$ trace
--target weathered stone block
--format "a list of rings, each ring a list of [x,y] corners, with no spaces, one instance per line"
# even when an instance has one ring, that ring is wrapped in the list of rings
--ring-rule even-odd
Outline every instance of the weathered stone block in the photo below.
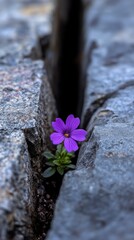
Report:
[[[10,67],[0,72],[0,82],[1,86],[0,93],[0,129],[6,133],[10,133],[16,130],[23,130],[28,146],[28,151],[31,157],[32,169],[32,175],[34,179],[34,183],[32,187],[32,192],[33,204],[36,204],[37,187],[41,186],[40,185],[40,180],[42,169],[42,160],[41,156],[42,152],[49,144],[49,136],[51,129],[51,122],[53,118],[55,118],[56,111],[55,104],[51,90],[51,89],[47,80],[45,70],[43,70],[43,65],[42,61],[37,61],[24,64],[26,63],[21,64],[16,67]],[[35,218],[37,212],[31,212]],[[9,146],[5,144],[5,147],[9,148]],[[23,189],[25,189],[26,185],[23,185]],[[21,210],[18,214],[22,215]],[[3,217],[7,217],[3,215]]]
[[[0,71],[0,82],[1,86],[0,93],[0,113],[1,111],[0,120],[0,129],[5,129],[8,133],[14,129],[21,129],[25,130],[26,135],[29,142],[34,145],[37,150],[40,145],[46,145],[46,139],[48,136],[52,119],[56,111],[53,98],[49,84],[46,78],[46,74],[43,69],[43,65],[42,61],[36,61],[29,64],[22,64],[15,67],[11,67],[4,71]],[[29,130],[31,133],[31,142],[30,137]]]
[[[3,240],[11,239],[20,240],[27,238],[28,239],[32,239],[31,224],[32,226],[31,219],[31,214],[33,210],[33,203],[32,190],[33,192],[32,183],[32,179],[31,164],[28,151],[27,146],[24,135],[22,131],[18,130],[13,132],[10,134],[6,134],[0,130],[0,239]]]
[[[1,87],[0,92],[0,130],[5,134],[11,134],[13,135],[16,130],[23,130],[24,135],[28,145],[27,151],[29,152],[31,158],[32,170],[32,176],[34,180],[31,190],[30,196],[33,202],[31,203],[35,206],[37,193],[37,189],[40,185],[40,180],[42,169],[42,161],[41,155],[43,150],[50,144],[49,140],[49,136],[51,129],[51,122],[54,117],[55,119],[56,111],[55,104],[54,100],[49,83],[48,83],[45,70],[43,69],[43,65],[42,61],[34,61],[36,62],[22,63],[18,66],[12,67],[8,67],[7,69],[0,72],[0,83]],[[29,204],[23,199],[18,203],[23,206],[17,207],[16,203],[18,198],[16,195],[18,191],[14,189],[14,195],[11,196],[12,200],[14,203],[12,212],[10,212],[10,216],[16,214],[19,218],[19,224],[15,223],[16,225],[12,227],[12,234],[16,233],[14,231],[20,232],[20,237],[18,234],[16,239],[13,234],[13,239],[20,240],[18,239],[23,239],[27,236],[25,232],[18,226],[20,225],[29,230],[29,225],[27,224],[27,220],[26,213],[29,217],[32,216],[36,217],[36,212],[33,210],[31,205],[29,206],[30,216],[28,214],[28,210],[25,214],[23,205]],[[7,151],[8,156],[6,156],[7,168],[10,167],[10,155],[11,147],[18,152],[18,158],[23,158],[19,150],[19,145],[9,146],[8,139],[5,143],[5,147]],[[10,233],[10,224],[6,224],[4,229],[3,223],[1,223],[3,227],[0,228],[0,234],[4,234],[4,237],[0,239],[5,240],[9,239]],[[9,200],[9,202],[13,203],[7,198],[6,191],[6,184],[11,181],[10,185],[11,187],[12,181],[10,179],[6,181],[2,191],[5,197],[5,202]],[[27,185],[24,183],[18,181],[17,184],[21,191],[27,191]],[[1,219],[6,219],[4,221],[8,221],[8,216],[3,210]],[[20,176],[23,175],[23,169],[19,168]],[[14,164],[10,170],[14,176]],[[3,172],[3,177],[6,176],[6,172]],[[27,179],[30,173],[26,172]],[[3,169],[1,166],[0,173]],[[28,171],[31,171],[30,166]],[[16,175],[19,175],[18,171]],[[15,158],[14,162],[17,161]],[[28,239],[33,239],[29,237]],[[18,163],[16,162],[16,166]],[[23,141],[22,144],[23,147]]]
[[[7,1],[1,0],[0,3],[1,10],[0,21],[0,40],[1,38],[0,47],[1,45],[0,52],[0,69],[6,68],[8,66],[13,66],[19,63],[25,58],[37,59],[41,59],[43,54],[41,51],[40,37],[41,38],[45,36],[50,36],[51,32],[51,15],[53,7],[52,1],[47,2],[45,1],[40,1],[36,2],[32,1],[19,1],[13,0],[15,1],[10,2],[10,7],[8,6],[9,4]]]
[[[102,107],[98,108],[98,109],[94,114],[89,122],[87,127],[89,131],[89,135],[91,135],[92,129],[93,131],[94,126],[103,126],[107,124],[116,123],[129,123],[133,124],[134,120],[134,104],[133,106],[134,98],[134,86],[130,86],[120,90],[113,94],[107,99],[105,101]]]
[[[128,33],[129,30],[134,36],[134,31],[132,27],[133,17],[133,12],[134,2],[129,0],[129,4],[126,8],[126,2],[119,0],[113,3],[112,1],[96,1],[98,0],[92,2],[92,7],[87,4],[85,9],[84,24],[84,56],[85,72],[83,73],[85,77],[86,85],[84,103],[82,117],[83,123],[86,125],[94,112],[102,105],[106,98],[113,93],[117,91],[121,88],[134,84],[133,57],[133,42],[129,39],[133,39]],[[124,38],[122,35],[124,33]],[[121,35],[122,37],[118,37]]]
[[[29,232],[31,231],[31,220],[35,219],[37,213],[34,210],[37,198],[37,189],[41,184],[41,174],[42,168],[41,153],[49,144],[49,136],[51,129],[51,121],[55,116],[56,112],[54,99],[48,81],[43,61],[36,59],[40,59],[46,54],[42,52],[42,46],[40,41],[42,37],[49,36],[51,31],[51,12],[54,3],[40,0],[38,2],[21,0],[20,1],[12,0],[9,2],[4,0],[0,0],[0,7],[1,11],[0,20],[0,104],[0,131],[1,135],[0,142],[1,149],[0,176],[0,213],[1,217],[0,224],[0,239],[5,240],[12,239],[16,240],[29,239],[34,239]]]

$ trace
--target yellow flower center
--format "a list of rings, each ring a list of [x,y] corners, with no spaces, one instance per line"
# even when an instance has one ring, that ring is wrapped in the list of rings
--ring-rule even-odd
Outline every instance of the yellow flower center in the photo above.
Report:
[[[64,136],[68,138],[70,136],[69,133],[65,133]]]

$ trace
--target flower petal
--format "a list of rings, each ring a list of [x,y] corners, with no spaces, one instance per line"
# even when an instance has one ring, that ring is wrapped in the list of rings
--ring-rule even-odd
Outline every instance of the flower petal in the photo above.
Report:
[[[64,139],[64,135],[63,137],[62,133],[52,133],[50,136],[50,138],[53,144],[57,144],[56,145],[61,143]]]
[[[76,142],[71,138],[65,138],[64,142],[64,146],[67,151],[70,152],[77,151],[78,150],[78,146]]]
[[[76,119],[73,114],[72,114],[68,116],[66,120],[66,126],[67,130],[71,131],[75,129],[79,126],[80,122],[80,119],[77,117]]]
[[[54,122],[52,122],[52,126],[55,131],[61,133],[65,130],[65,125],[62,119],[60,118],[56,118],[56,121]]]
[[[82,129],[76,129],[77,130],[73,130],[71,133],[71,138],[72,138],[77,141],[84,141],[86,138],[87,131],[86,131]]]

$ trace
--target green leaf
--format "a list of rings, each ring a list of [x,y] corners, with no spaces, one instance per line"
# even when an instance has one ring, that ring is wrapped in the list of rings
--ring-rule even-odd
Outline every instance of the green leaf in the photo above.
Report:
[[[51,161],[44,163],[48,166],[55,166],[55,164]]]
[[[51,159],[55,157],[50,151],[46,151],[43,153],[43,157],[44,155],[47,159]]]
[[[73,151],[72,153],[68,153],[67,156],[71,157],[75,157],[75,155]]]
[[[62,152],[65,156],[66,155],[68,154],[67,150],[63,147]]]
[[[71,164],[70,164],[65,167],[69,168],[74,169],[77,167],[75,165]]]
[[[69,159],[64,159],[62,163],[62,165],[67,165],[71,163],[71,160]]]
[[[57,169],[58,173],[61,175],[65,174],[64,173],[64,169],[58,166]]]
[[[60,166],[62,164],[58,161],[60,160],[54,160],[53,163],[58,166]]]
[[[46,169],[42,174],[42,176],[46,178],[50,177],[55,174],[56,170],[55,168],[50,167]]]
[[[60,153],[61,152],[63,147],[61,143],[60,145],[57,145],[57,148],[56,153]]]
[[[57,150],[61,150],[62,148],[62,144],[58,144],[60,145],[57,145]]]

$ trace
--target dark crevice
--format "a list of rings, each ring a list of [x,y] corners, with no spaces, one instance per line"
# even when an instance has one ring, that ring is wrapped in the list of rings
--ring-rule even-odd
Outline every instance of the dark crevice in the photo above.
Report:
[[[78,95],[80,78],[81,58],[81,43],[82,21],[82,0],[57,0],[55,14],[53,23],[53,27],[52,36],[50,42],[50,48],[48,52],[48,59],[46,59],[48,70],[47,68],[49,78],[56,101],[58,112],[59,117],[65,119],[70,113],[77,114]],[[42,44],[42,51],[44,51],[44,48]]]
[[[63,1],[68,1],[68,5],[69,7],[67,19],[66,21],[59,21],[59,27],[57,33],[59,46],[58,47],[58,58],[56,63],[56,80],[55,77],[55,71],[52,73],[53,77],[52,81],[56,83],[57,93],[53,95],[55,95],[58,112],[58,116],[64,119],[71,113],[78,116],[77,111],[79,100],[80,81],[81,61],[81,43],[82,21],[82,0],[60,0]],[[53,217],[54,207],[62,182],[62,178],[57,173],[55,176],[48,179],[44,179],[41,174],[45,169],[45,160],[42,159],[43,164],[41,173],[36,166],[32,166],[33,170],[33,178],[35,183],[35,206],[36,210],[33,222],[34,227],[34,232],[36,240],[40,240],[45,239],[47,232],[48,231]],[[43,36],[38,39],[38,43],[35,49],[33,49],[29,56],[33,60],[39,60],[37,59],[44,60],[46,67],[50,64],[47,61],[47,57],[51,48],[51,40],[50,35],[46,35],[48,36]],[[38,160],[38,158],[42,158],[42,156],[38,156],[36,159],[36,154],[32,143],[27,139],[28,148],[31,158]],[[75,164],[77,159],[78,153],[77,151],[74,161],[73,159],[73,164]]]
[[[80,0],[71,0],[70,3],[70,8],[68,14],[68,21],[65,23],[61,22],[60,29],[60,37],[61,35],[60,43],[61,47],[60,50],[58,70],[59,72],[59,96],[57,100],[57,104],[59,112],[59,116],[63,118],[63,119],[67,117],[70,113],[72,113],[76,114],[77,105],[78,101],[78,91],[80,72],[80,50],[81,30],[82,4]]]
[[[50,34],[43,36],[39,38],[39,44],[41,51],[41,57],[44,61],[46,59],[48,50],[50,46],[50,38],[51,38]]]
[[[28,148],[30,159],[31,157],[32,178],[31,189],[31,193],[33,200],[33,204],[34,206],[31,218],[32,222],[33,234],[34,235],[32,239],[33,240],[44,240],[49,229],[53,216],[54,208],[56,200],[58,196],[62,181],[63,176],[56,174],[48,179],[44,178],[43,178],[42,174],[46,167],[45,164],[46,159],[42,156],[43,155],[38,153],[35,145],[29,140],[28,139],[28,133],[24,131],[25,136]]]
[[[53,24],[53,31],[52,36],[48,35],[40,37],[38,42],[40,47],[41,57],[44,61],[46,66],[49,80],[50,81],[55,98],[59,117],[65,119],[71,112],[75,115],[80,115],[79,106],[78,108],[79,102],[82,107],[83,93],[83,89],[80,83],[81,72],[82,50],[82,25],[83,9],[83,5],[82,0],[58,0],[56,5],[56,11]],[[61,17],[59,12],[63,10],[65,4],[67,7],[65,15],[66,20]],[[55,42],[52,44],[53,40]]]

